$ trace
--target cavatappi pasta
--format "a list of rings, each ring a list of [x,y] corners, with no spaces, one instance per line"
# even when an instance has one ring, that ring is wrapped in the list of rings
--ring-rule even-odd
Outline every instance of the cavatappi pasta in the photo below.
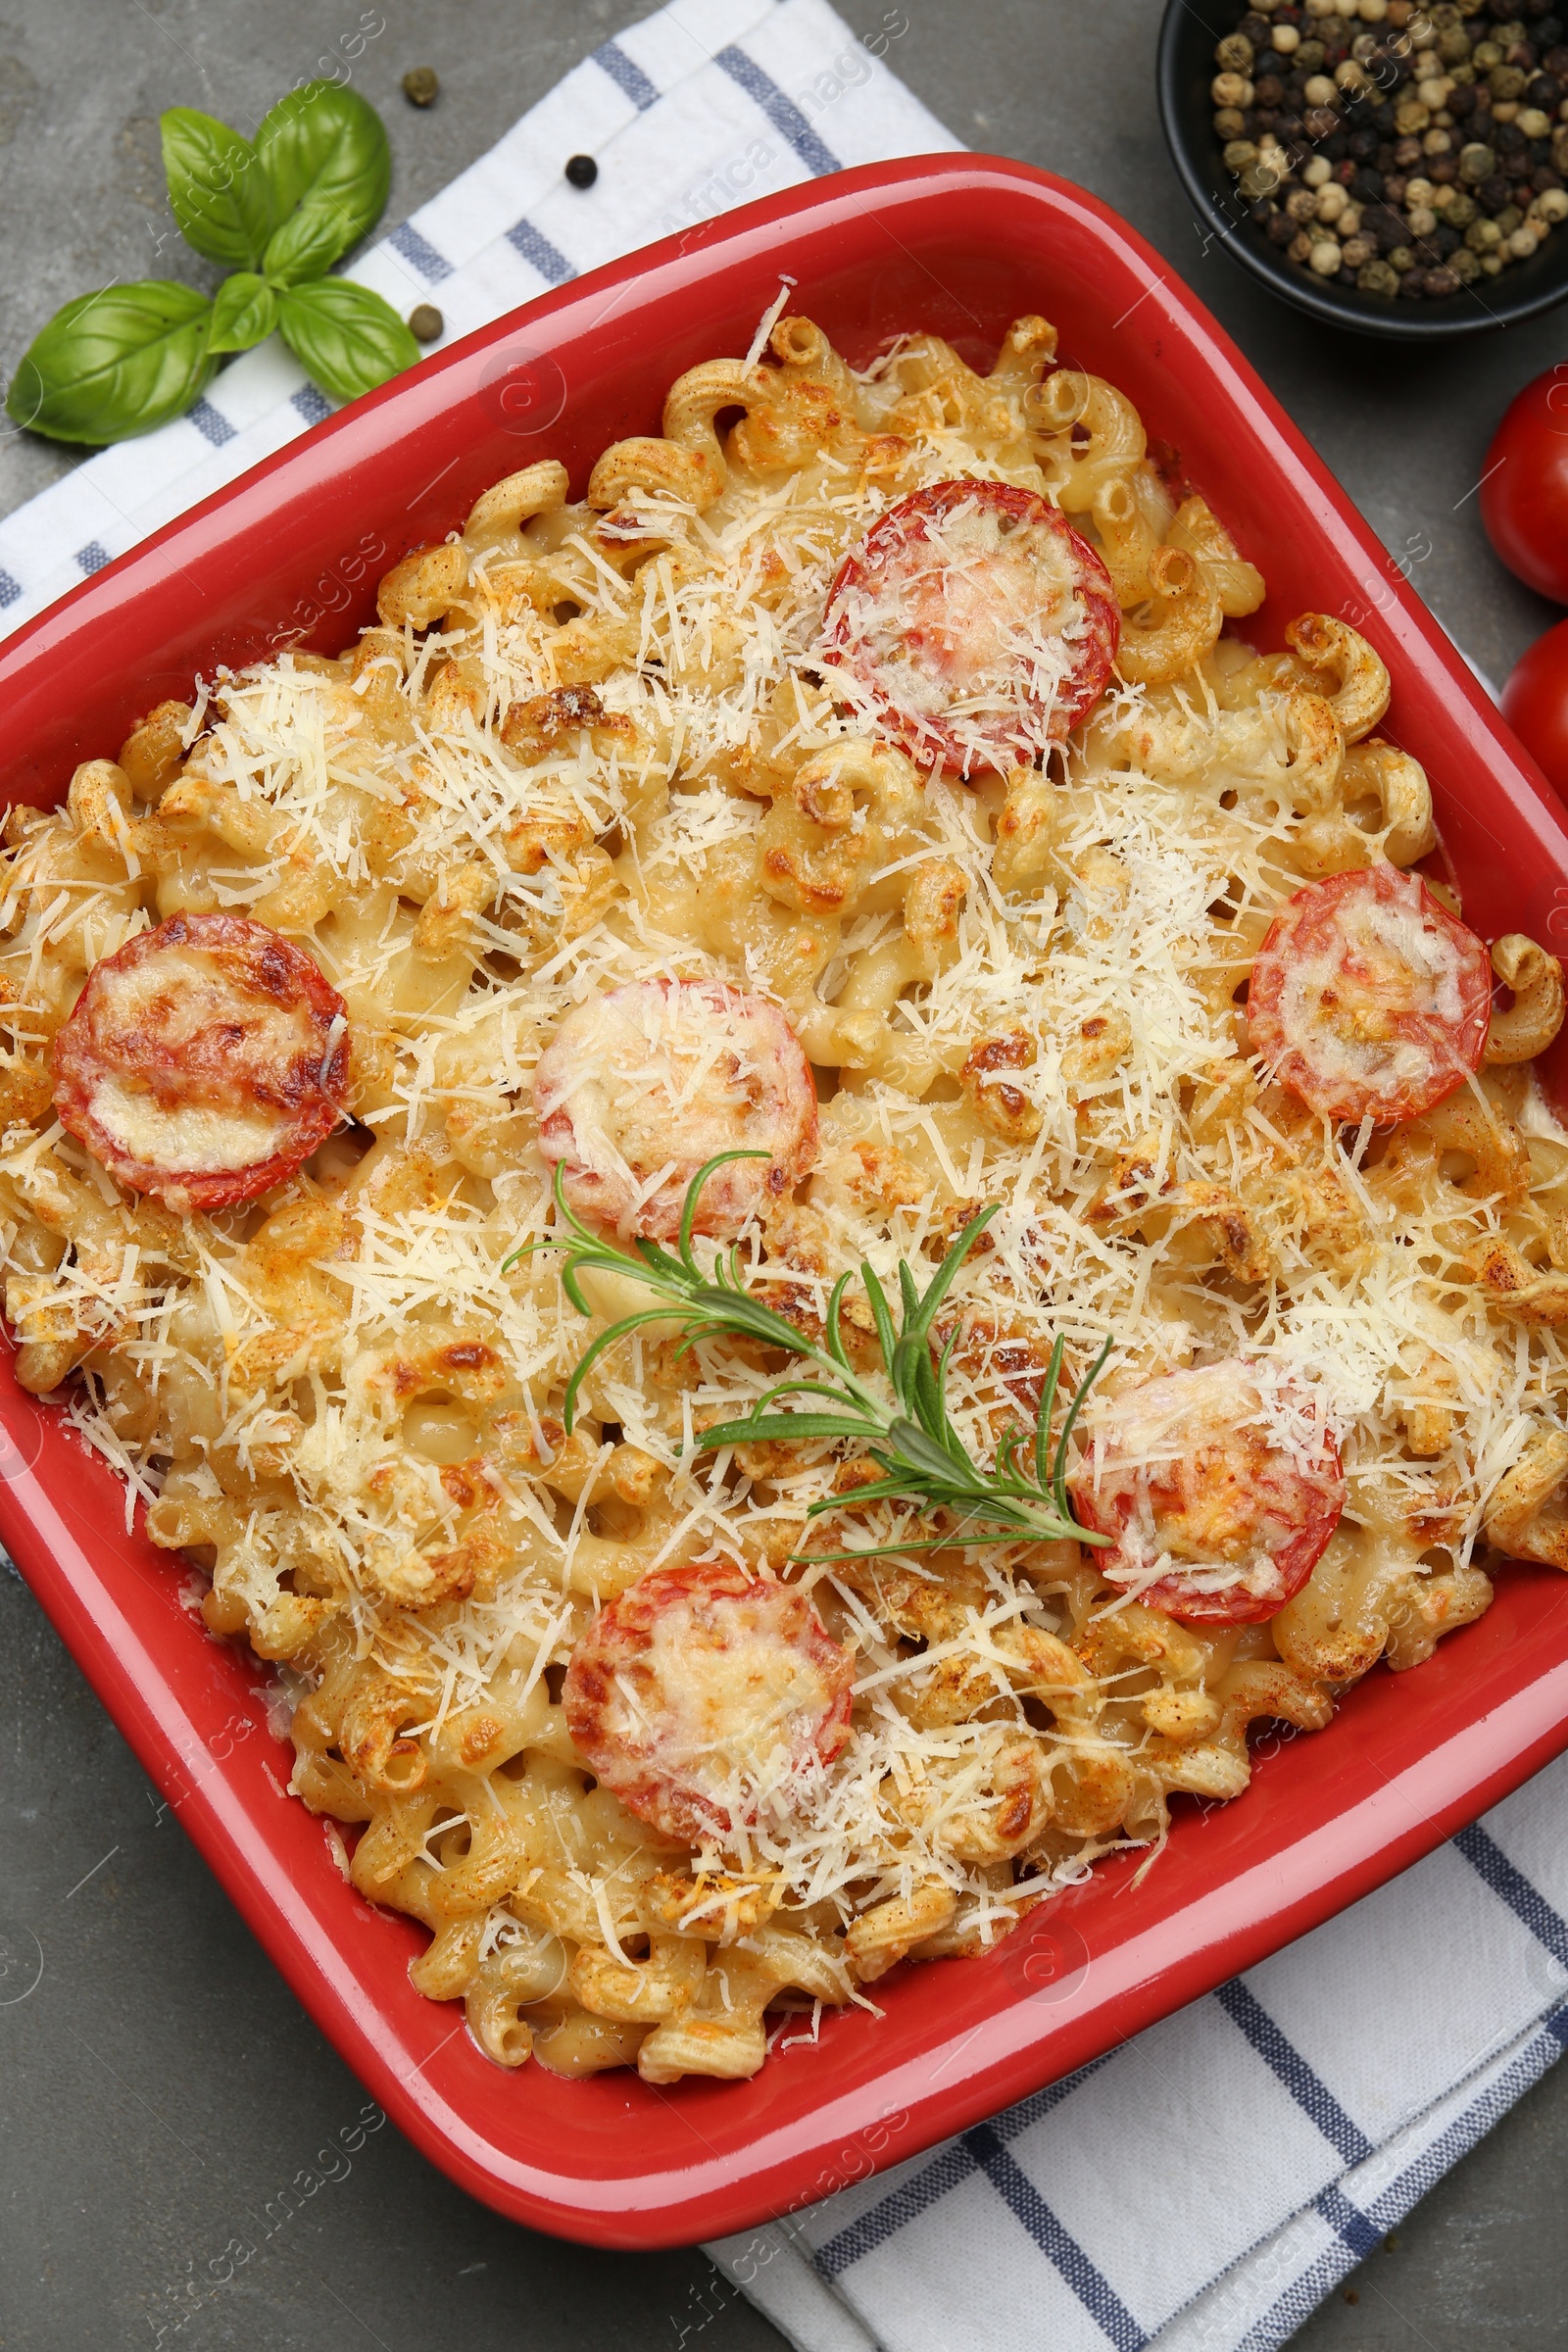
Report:
[[[1054,329],[1019,319],[988,376],[918,335],[858,375],[798,316],[774,323],[761,360],[699,366],[670,390],[662,434],[608,449],[579,503],[549,459],[490,489],[450,542],[411,554],[380,583],[379,622],[338,661],[288,654],[152,710],[118,755],[79,767],[62,809],[11,811],[3,901],[5,1301],[21,1376],[122,1471],[152,1539],[207,1572],[206,1623],[278,1663],[293,1700],[294,1792],[330,1821],[354,1826],[353,1884],[431,1932],[411,1973],[502,2065],[749,2077],[791,2011],[859,2001],[900,1959],[979,1953],[1108,1849],[1161,1839],[1172,1794],[1238,1795],[1258,1718],[1313,1729],[1379,1657],[1404,1670],[1488,1607],[1494,1552],[1568,1564],[1568,1144],[1531,1070],[1563,1015],[1559,967],[1529,939],[1496,940],[1491,1031],[1452,892],[1399,879],[1435,847],[1425,775],[1379,733],[1389,679],[1351,629],[1309,613],[1266,656],[1245,642],[1264,582],[1206,505],[1151,462],[1140,417],[1111,384],[1056,366]],[[1229,1365],[1262,1463],[1334,1461],[1310,1574],[1275,1608],[1266,1581],[1289,1547],[1199,1531],[1172,1614],[1172,1519],[1143,1558],[1069,1543],[854,1554],[916,1530],[823,1443],[698,1450],[781,1370],[731,1346],[678,1355],[656,1326],[600,1363],[568,1439],[560,1400],[587,1338],[551,1255],[508,1258],[552,1229],[551,1165],[584,1214],[666,1236],[695,1162],[749,1140],[764,1149],[710,1205],[760,1291],[811,1332],[841,1270],[935,1265],[978,1202],[1002,1203],[947,1308],[952,1413],[977,1460],[1034,1409],[1053,1334],[1065,1334],[1071,1379],[1115,1336],[1085,1419],[1084,1520],[1148,1394]],[[1282,908],[1375,911],[1377,884],[1447,1036],[1475,1035],[1430,1106],[1383,1118],[1314,1108],[1248,1029],[1248,977]],[[659,1640],[690,1664],[685,1783],[641,1716]],[[246,988],[273,1004],[242,1085],[194,1054]],[[1287,963],[1281,1021],[1298,1044],[1334,1002],[1320,967]],[[301,995],[271,936],[328,984]],[[1416,1090],[1432,1055],[1395,1024]]]

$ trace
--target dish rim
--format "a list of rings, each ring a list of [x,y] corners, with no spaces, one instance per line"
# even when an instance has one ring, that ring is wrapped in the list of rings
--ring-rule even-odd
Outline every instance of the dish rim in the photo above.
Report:
[[[181,1616],[172,1565],[125,1542],[83,1507],[96,1486],[62,1428],[14,1386],[9,1355],[0,1364],[0,1534],[106,1706],[317,2023],[415,2143],[470,2192],[529,2225],[605,2245],[652,2248],[721,2234],[790,2212],[917,2152],[1081,2064],[1288,1941],[1405,1867],[1568,1744],[1568,1587],[1550,1571],[1515,1569],[1480,1628],[1527,1622],[1532,1644],[1512,1640],[1462,1690],[1443,1737],[1379,1743],[1390,1678],[1361,1685],[1354,1739],[1315,1734],[1319,1796],[1349,1775],[1352,1801],[1303,1832],[1311,1803],[1261,1768],[1248,1800],[1208,1825],[1203,1892],[1174,1906],[1170,1857],[1140,1893],[1139,1927],[1093,1955],[1075,1921],[1099,1916],[1074,1889],[986,1958],[918,1970],[886,1999],[899,2018],[944,2011],[935,2033],[849,2020],[870,2048],[825,2034],[842,2060],[822,2104],[819,2053],[774,2057],[752,2084],[684,2084],[665,2094],[612,2074],[562,2089],[582,2105],[573,2117],[533,2069],[519,2083],[471,2053],[492,2085],[442,2057],[462,2030],[445,2005],[364,1991],[351,1948],[409,1949],[403,1923],[320,1885],[321,1825],[293,1799],[268,1810],[263,1743],[248,1737],[219,1761],[201,1725],[235,1692],[237,1661]],[[832,240],[868,284],[889,212],[926,207],[933,224],[972,199],[990,208],[997,231],[1084,237],[1119,275],[1154,353],[1179,329],[1252,439],[1271,445],[1346,568],[1379,607],[1379,635],[1444,698],[1452,726],[1501,772],[1500,800],[1568,890],[1568,838],[1557,804],[1373,535],[1222,330],[1143,239],[1097,199],[1054,176],[1001,158],[942,155],[861,168],[765,199],[540,296],[297,439],[81,585],[0,645],[0,687],[40,710],[37,668],[102,627],[143,623],[139,602],[210,554],[222,515],[261,531],[268,489],[302,497],[361,444],[385,458],[399,419],[454,430],[482,364],[523,336],[535,357],[572,348],[562,322],[590,301],[607,317],[637,288],[643,310],[772,262],[781,229]],[[575,2171],[525,2161],[472,2119],[504,2096],[523,2140],[533,2112],[576,2136]],[[608,2150],[629,2119],[663,2169],[616,2173]],[[1102,1911],[1131,1875],[1124,1857],[1096,1871]],[[1454,1684],[1447,1645],[1423,1672],[1434,1693]],[[34,760],[33,785],[68,754],[47,736]],[[1240,1841],[1245,1821],[1247,1857],[1232,1876],[1211,1867]],[[662,398],[670,368],[656,357],[641,387]],[[1557,1596],[1538,1618],[1524,1604],[1542,1592]]]

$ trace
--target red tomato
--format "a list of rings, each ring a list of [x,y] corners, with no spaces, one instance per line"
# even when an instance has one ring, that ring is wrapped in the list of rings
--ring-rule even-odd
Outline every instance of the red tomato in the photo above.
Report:
[[[1303,1585],[1331,1539],[1344,1507],[1346,1489],[1338,1448],[1309,1394],[1282,1392],[1289,1444],[1268,1425],[1256,1377],[1247,1363],[1234,1359],[1156,1379],[1118,1396],[1101,1418],[1090,1448],[1069,1479],[1075,1514],[1083,1525],[1117,1540],[1095,1557],[1098,1570],[1110,1584],[1133,1590],[1143,1604],[1185,1621],[1211,1623],[1260,1622],[1273,1616]],[[1168,1555],[1169,1568],[1146,1587],[1140,1582]]]
[[[1420,877],[1386,864],[1341,873],[1298,891],[1280,909],[1254,959],[1246,1008],[1253,1045],[1275,1076],[1313,1109],[1336,1120],[1413,1118],[1450,1094],[1482,1061],[1490,1017],[1493,977],[1487,947],[1439,904]]]
[[[1568,369],[1560,366],[1532,380],[1510,404],[1487,453],[1479,498],[1484,523],[1496,554],[1517,575],[1544,596],[1568,604]]]
[[[343,1002],[307,954],[264,924],[229,913],[183,913],[137,937],[94,966],[53,1048],[54,1104],[63,1123],[122,1185],[157,1196],[178,1214],[220,1209],[249,1200],[284,1180],[326,1139],[341,1118],[349,1054]]]
[[[1565,618],[1529,647],[1510,675],[1500,701],[1503,715],[1559,795],[1568,800],[1568,622]]]
[[[801,1045],[783,1012],[767,1000],[708,982],[667,980],[628,984],[592,999],[565,1015],[537,1063],[534,1083],[540,1149],[547,1163],[565,1162],[564,1189],[574,1209],[611,1226],[668,1241],[678,1234],[688,1186],[705,1161],[730,1150],[764,1152],[771,1160],[739,1160],[715,1171],[701,1194],[695,1230],[732,1238],[755,1209],[794,1189],[814,1162],[818,1133],[815,1082]]]
[[[562,1702],[573,1740],[598,1780],[630,1810],[665,1836],[690,1842],[721,1836],[798,1793],[802,1781],[836,1757],[848,1737],[853,1670],[852,1653],[829,1638],[809,1598],[799,1589],[722,1562],[656,1570],[600,1612],[569,1659]]]
[[[1109,676],[1119,641],[1120,612],[1102,559],[1054,507],[1032,491],[992,481],[951,480],[914,493],[888,510],[842,564],[829,595],[823,640],[827,660],[853,680],[856,697],[915,760],[970,775],[1037,762],[1096,702]]]

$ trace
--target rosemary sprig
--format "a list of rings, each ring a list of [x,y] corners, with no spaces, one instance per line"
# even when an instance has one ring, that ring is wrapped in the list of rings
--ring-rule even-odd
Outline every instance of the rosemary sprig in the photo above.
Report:
[[[1074,1393],[1054,1446],[1050,1430],[1062,1371],[1064,1342],[1057,1336],[1049,1362],[1030,1446],[1020,1430],[1004,1434],[991,1469],[972,1460],[947,1409],[945,1387],[956,1330],[933,1363],[930,1334],[936,1316],[965,1258],[1000,1204],[986,1206],[964,1227],[923,1293],[906,1262],[899,1265],[899,1319],[872,1265],[859,1266],[893,1400],[891,1405],[864,1384],[852,1367],[841,1333],[842,1304],[853,1274],[841,1274],[829,1298],[822,1348],[746,1290],[736,1248],[720,1253],[710,1277],[693,1255],[693,1233],[701,1191],[717,1168],[734,1160],[769,1156],[761,1152],[732,1151],[713,1156],[695,1174],[686,1194],[675,1253],[647,1238],[635,1238],[633,1254],[586,1226],[567,1204],[558,1162],[553,1196],[565,1232],[518,1247],[502,1270],[539,1251],[564,1250],[563,1287],[579,1314],[593,1315],[578,1279],[584,1269],[631,1276],[661,1301],[619,1319],[593,1339],[566,1386],[563,1418],[569,1435],[583,1381],[603,1353],[645,1325],[679,1323],[678,1354],[703,1340],[729,1337],[758,1342],[810,1361],[819,1376],[775,1382],[744,1417],[709,1429],[698,1442],[701,1451],[767,1440],[847,1439],[867,1452],[883,1472],[881,1480],[855,1488],[853,1502],[905,1499],[924,1514],[946,1512],[955,1524],[942,1536],[813,1557],[851,1558],[983,1542],[1046,1542],[1069,1538],[1098,1546],[1110,1539],[1082,1527],[1072,1515],[1065,1483],[1068,1441],[1083,1404],[1113,1345],[1109,1338]],[[845,1508],[845,1497],[833,1494],[808,1506],[808,1518]],[[815,1409],[769,1410],[785,1396],[812,1398]]]

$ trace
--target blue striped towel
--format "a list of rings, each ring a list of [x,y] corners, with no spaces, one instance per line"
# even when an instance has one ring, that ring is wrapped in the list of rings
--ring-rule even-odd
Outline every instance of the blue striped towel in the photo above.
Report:
[[[1407,1875],[1237,1982],[992,2122],[811,2210],[709,2248],[716,2264],[805,2352],[947,2352],[954,2346],[1084,2352],[1268,2352],[1556,2058],[1568,2034],[1568,1849],[1561,1837],[1568,1759]],[[598,264],[749,199],[848,165],[960,146],[882,62],[904,20],[891,8],[867,45],[820,0],[677,0],[597,50],[460,179],[356,263],[351,273],[405,310],[433,295],[451,339]],[[0,627],[17,623],[326,414],[328,404],[275,340],[227,367],[188,416],[82,465],[0,524]],[[593,152],[602,168],[591,191],[569,188],[561,168],[574,152]]]

